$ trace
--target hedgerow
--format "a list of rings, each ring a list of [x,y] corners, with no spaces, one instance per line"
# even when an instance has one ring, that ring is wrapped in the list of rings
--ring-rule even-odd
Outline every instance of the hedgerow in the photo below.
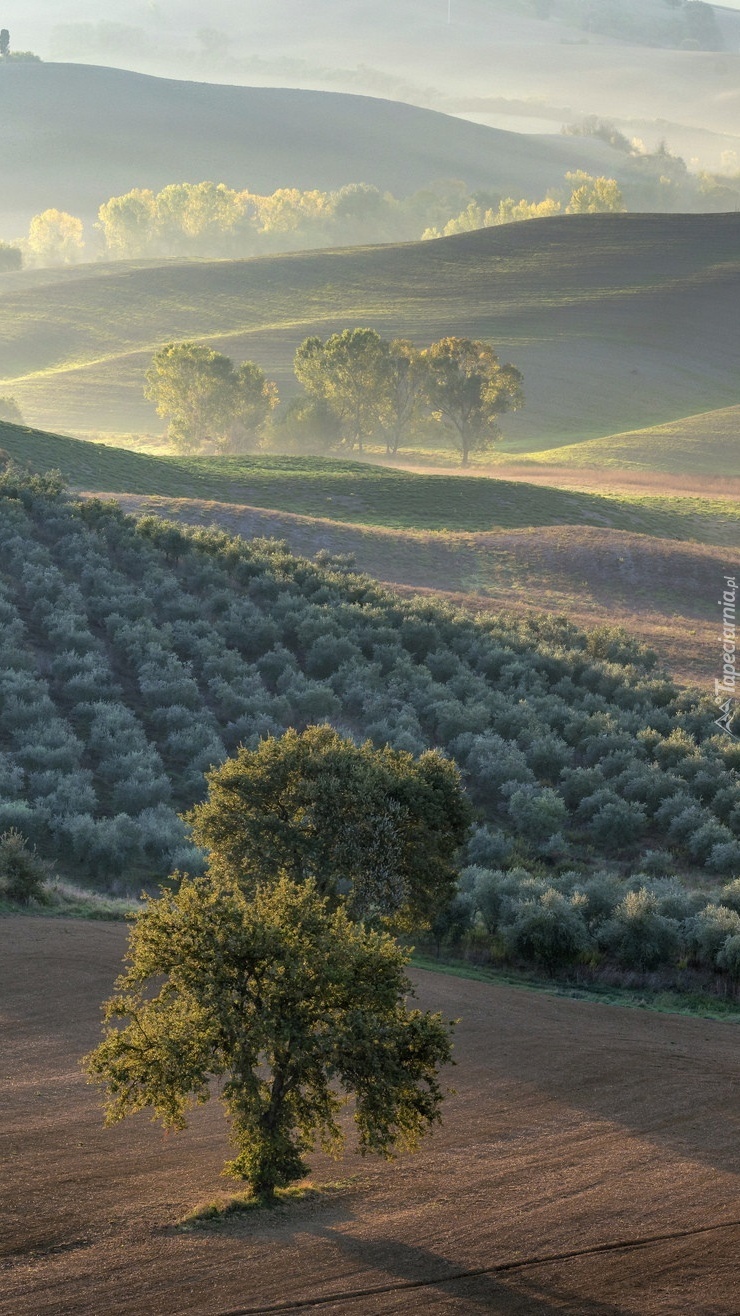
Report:
[[[737,879],[712,892],[692,886],[675,876],[655,878],[641,872],[622,878],[609,870],[588,874],[572,870],[560,874],[516,868],[492,870],[474,864],[463,869],[458,891],[432,931],[437,952],[464,952],[496,962],[525,966],[534,962],[550,972],[574,967],[595,974],[605,967],[640,973],[682,971],[705,982],[715,977],[715,985],[735,985],[740,977],[740,883]]]

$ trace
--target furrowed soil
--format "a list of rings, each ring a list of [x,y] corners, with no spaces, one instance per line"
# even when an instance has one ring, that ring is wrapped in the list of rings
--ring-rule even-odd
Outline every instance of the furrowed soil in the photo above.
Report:
[[[187,1133],[167,1137],[141,1116],[111,1130],[102,1129],[98,1099],[79,1074],[78,1059],[99,1037],[99,1001],[109,993],[126,943],[124,926],[26,918],[0,919],[0,981],[5,1041],[2,1058],[4,1191],[0,1205],[2,1252],[0,1314],[11,1316],[221,1316],[278,1311],[341,1313],[499,1313],[503,1316],[615,1316],[690,1313],[694,1316],[727,1316],[738,1311],[736,1256],[740,1241],[739,1148],[736,1093],[740,1072],[738,1033],[732,1024],[611,1007],[418,971],[414,974],[422,1005],[461,1019],[444,1125],[416,1156],[386,1165],[348,1155],[339,1168],[319,1155],[313,1158],[315,1180],[349,1179],[348,1186],[325,1199],[251,1215],[217,1229],[180,1232],[174,1223],[195,1205],[229,1191],[219,1174],[227,1149],[225,1122],[216,1103],[196,1112]]]

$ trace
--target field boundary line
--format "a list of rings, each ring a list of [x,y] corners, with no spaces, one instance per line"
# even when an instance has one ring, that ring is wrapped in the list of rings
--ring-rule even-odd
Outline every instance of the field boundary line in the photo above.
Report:
[[[646,1236],[642,1238],[612,1241],[581,1249],[526,1258],[519,1258],[484,1267],[457,1271],[431,1279],[410,1280],[359,1289],[348,1290],[312,1298],[278,1303],[265,1306],[230,1308],[215,1312],[212,1316],[267,1316],[325,1306],[338,1302],[350,1302],[391,1293],[418,1290],[485,1276],[505,1273],[622,1250],[632,1250],[718,1231],[740,1227],[740,1220],[732,1220],[681,1231]]]

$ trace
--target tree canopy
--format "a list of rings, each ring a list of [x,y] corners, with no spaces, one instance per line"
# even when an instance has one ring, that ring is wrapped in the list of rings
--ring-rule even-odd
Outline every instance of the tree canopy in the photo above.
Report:
[[[167,344],[156,353],[146,377],[145,395],[156,404],[158,414],[168,419],[170,436],[178,449],[185,452],[196,451],[208,445],[218,451],[240,451],[254,445],[265,420],[278,401],[277,387],[254,362],[246,362],[237,367],[227,356],[192,342]]]
[[[519,409],[523,404],[523,383],[521,373],[511,364],[502,365],[493,349],[488,343],[457,337],[447,337],[431,345],[423,354],[426,371],[426,386],[428,399],[436,417],[447,426],[461,454],[462,464],[467,465],[472,452],[484,449],[499,435],[498,417],[507,411]]]
[[[21,248],[15,245],[0,241],[0,272],[14,271],[21,270],[23,263],[23,258]]]
[[[29,226],[28,246],[29,252],[38,263],[48,265],[60,265],[71,264],[81,260],[84,250],[84,225],[80,219],[57,209],[49,209],[33,217]]]
[[[311,396],[328,402],[338,417],[345,443],[351,448],[356,446],[362,451],[364,441],[377,431],[386,394],[389,351],[389,345],[375,330],[368,328],[354,328],[332,335],[324,342],[318,337],[308,337],[297,350],[294,365],[296,376]]]
[[[437,1072],[451,1057],[450,1026],[439,1016],[406,1007],[405,1000],[413,991],[403,969],[408,957],[389,936],[354,924],[342,906],[331,911],[310,880],[299,886],[283,876],[273,885],[261,885],[252,893],[206,879],[185,880],[179,891],[148,902],[131,930],[128,964],[104,1013],[108,1027],[103,1041],[84,1061],[89,1078],[107,1088],[107,1123],[148,1108],[167,1129],[184,1129],[189,1107],[209,1101],[211,1079],[222,1079],[221,1099],[229,1116],[236,1157],[227,1164],[227,1172],[248,1182],[254,1194],[265,1198],[308,1172],[303,1157],[317,1145],[336,1156],[344,1143],[337,1116],[351,1095],[355,1098],[354,1118],[361,1152],[391,1156],[397,1151],[412,1150],[439,1119],[443,1095]]]
[[[208,871],[216,881],[238,881],[247,891],[286,872],[297,882],[314,881],[319,892],[335,902],[344,897],[353,917],[410,927],[428,922],[454,889],[456,852],[466,837],[471,816],[456,766],[434,750],[418,757],[389,747],[375,748],[370,741],[358,746],[327,726],[311,726],[301,733],[289,729],[282,737],[263,739],[255,750],[244,748],[208,775],[208,798],[188,815],[195,841],[209,852]]]

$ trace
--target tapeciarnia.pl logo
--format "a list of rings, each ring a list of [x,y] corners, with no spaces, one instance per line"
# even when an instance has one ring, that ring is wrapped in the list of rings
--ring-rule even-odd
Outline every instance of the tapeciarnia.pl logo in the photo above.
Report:
[[[722,610],[722,680],[715,680],[715,701],[722,715],[715,722],[725,733],[736,738],[732,725],[737,687],[737,622],[736,611],[737,585],[735,577],[727,575],[723,578],[725,587],[718,602]]]

